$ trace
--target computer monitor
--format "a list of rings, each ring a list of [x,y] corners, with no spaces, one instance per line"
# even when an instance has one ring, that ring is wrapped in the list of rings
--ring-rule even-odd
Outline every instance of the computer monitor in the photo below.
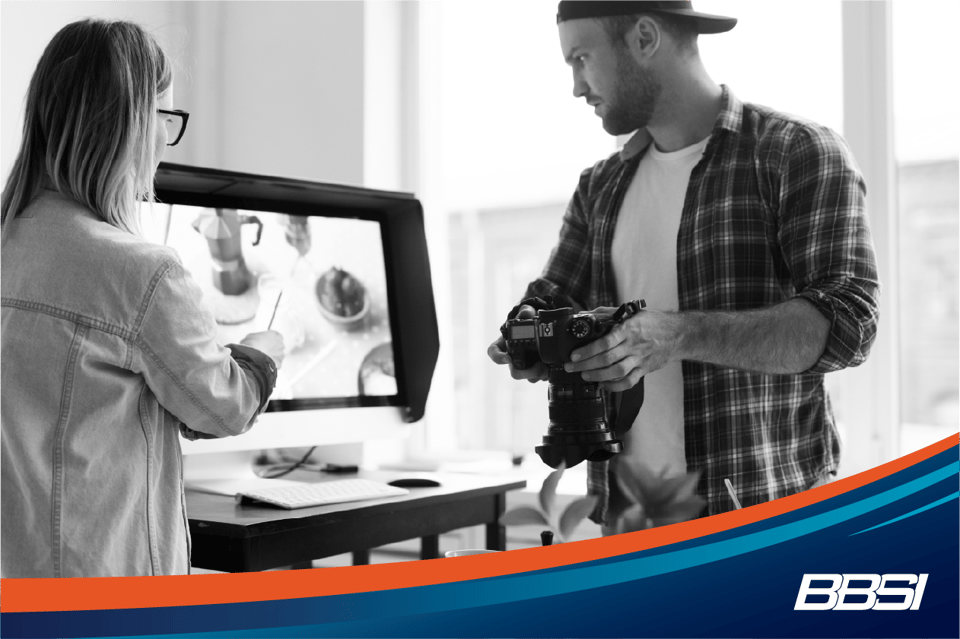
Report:
[[[158,169],[155,187],[157,199],[145,230],[153,240],[176,249],[201,290],[217,324],[220,343],[239,342],[245,335],[271,327],[285,335],[285,358],[269,405],[251,431],[236,437],[182,442],[184,454],[350,443],[398,435],[405,425],[422,418],[439,347],[438,332],[421,206],[413,195],[164,163]]]

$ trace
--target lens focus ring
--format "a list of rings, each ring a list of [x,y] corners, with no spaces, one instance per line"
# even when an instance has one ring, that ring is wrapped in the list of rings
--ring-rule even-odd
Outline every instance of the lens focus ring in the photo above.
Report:
[[[547,407],[551,424],[555,424],[573,428],[583,427],[584,422],[590,423],[604,418],[604,406],[602,401],[597,401],[552,403]]]

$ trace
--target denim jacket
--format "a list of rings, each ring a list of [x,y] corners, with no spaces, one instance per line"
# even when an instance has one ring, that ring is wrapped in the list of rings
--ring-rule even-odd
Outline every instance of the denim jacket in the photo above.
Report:
[[[214,316],[201,304],[201,292],[172,249],[150,243],[108,224],[92,211],[56,192],[46,190],[4,230],[2,254],[2,405],[2,577],[71,577],[188,574],[190,541],[184,500],[179,432],[195,437],[237,435],[249,429],[265,405],[277,377],[273,360],[254,348],[216,343]]]

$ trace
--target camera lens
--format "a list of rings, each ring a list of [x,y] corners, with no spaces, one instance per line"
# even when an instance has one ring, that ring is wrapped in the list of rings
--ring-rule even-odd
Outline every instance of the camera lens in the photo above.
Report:
[[[622,443],[616,439],[606,424],[602,394],[598,384],[583,381],[580,373],[566,373],[561,366],[551,366],[549,372],[548,404],[550,421],[547,432],[543,437],[543,444],[534,449],[545,463],[555,469],[563,462],[569,468],[585,460],[594,461],[603,461],[622,451]]]

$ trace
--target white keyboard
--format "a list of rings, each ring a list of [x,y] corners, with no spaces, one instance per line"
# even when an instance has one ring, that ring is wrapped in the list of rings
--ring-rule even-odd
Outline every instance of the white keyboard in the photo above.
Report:
[[[289,509],[406,495],[410,492],[406,489],[395,487],[384,483],[365,479],[354,478],[313,483],[296,482],[273,487],[250,489],[244,490],[237,494],[238,500],[244,497]]]

